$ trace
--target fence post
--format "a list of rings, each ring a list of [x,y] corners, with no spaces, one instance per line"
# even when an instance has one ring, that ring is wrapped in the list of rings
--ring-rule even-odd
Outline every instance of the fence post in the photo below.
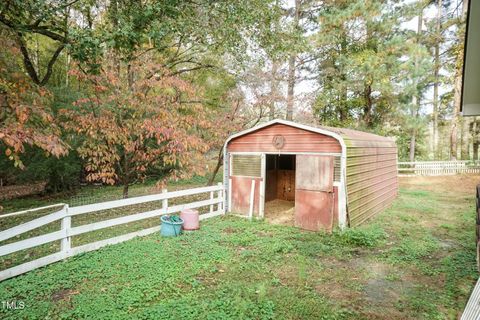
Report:
[[[217,186],[221,188],[217,193],[217,197],[219,202],[218,201],[217,207],[217,211],[223,213],[221,214],[225,214],[225,211],[223,207],[223,189],[223,185],[222,183],[218,183]]]
[[[68,212],[69,205],[65,203],[63,210],[65,214],[61,221],[61,229],[65,231],[66,236],[61,240],[61,251],[65,253],[66,254],[71,248],[71,238],[69,235],[70,230],[71,226],[71,217]]]
[[[162,200],[162,204],[163,214],[167,214],[168,206],[168,199],[166,198]],[[162,193],[166,195],[168,192],[168,190],[166,189],[162,189]]]
[[[211,191],[210,194],[210,200],[213,200],[214,198],[214,191]],[[210,206],[210,213],[213,213],[214,207],[214,206],[212,203]]]

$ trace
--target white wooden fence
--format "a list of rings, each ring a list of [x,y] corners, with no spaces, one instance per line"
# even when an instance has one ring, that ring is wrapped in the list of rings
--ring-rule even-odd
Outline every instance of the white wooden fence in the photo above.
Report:
[[[420,175],[431,176],[450,175],[464,173],[480,173],[480,161],[419,161],[415,162],[398,162],[398,175]]]
[[[82,246],[72,247],[71,242],[72,237],[89,232],[101,229],[178,212],[184,209],[191,209],[209,206],[209,212],[199,216],[201,220],[226,213],[223,206],[224,188],[222,184],[218,185],[171,192],[164,191],[158,194],[144,196],[75,207],[70,207],[66,204],[60,204],[60,210],[0,232],[0,242],[10,239],[55,221],[61,220],[61,229],[57,231],[0,246],[0,257],[51,242],[61,240],[60,251],[53,254],[0,271],[0,281],[16,276],[40,267],[59,261],[77,254],[98,249],[105,246],[122,242],[140,236],[151,234],[160,230],[160,218],[158,226],[87,244]],[[71,226],[71,217],[98,211],[151,202],[153,201],[162,201],[162,206],[158,209],[74,227]],[[210,193],[210,199],[172,206],[167,203],[169,199],[199,194]],[[6,218],[12,216],[46,209],[53,206],[48,206],[4,215],[0,218]]]

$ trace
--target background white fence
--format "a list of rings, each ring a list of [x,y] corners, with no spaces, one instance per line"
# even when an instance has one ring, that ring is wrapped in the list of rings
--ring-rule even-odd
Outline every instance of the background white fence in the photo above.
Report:
[[[110,227],[179,212],[184,209],[190,209],[204,207],[209,207],[209,212],[199,216],[201,220],[226,213],[223,207],[224,189],[222,184],[213,186],[170,192],[166,190],[159,194],[150,195],[81,206],[70,207],[66,204],[54,205],[62,208],[60,210],[0,232],[0,242],[4,241],[61,219],[61,226],[60,230],[11,243],[0,246],[0,257],[51,242],[61,240],[60,251],[53,254],[0,271],[0,281],[4,280],[29,271],[75,255],[81,253],[95,250],[107,245],[119,243],[137,237],[160,231],[160,218],[158,226],[79,246],[72,248],[72,237],[89,232]],[[71,226],[71,217],[99,211],[162,200],[162,206],[158,209],[74,227]],[[170,199],[200,194],[210,193],[209,199],[179,205],[169,206],[168,201]],[[46,209],[53,206],[39,208],[12,213],[1,216],[1,219]]]
[[[480,161],[418,161],[414,162],[398,162],[398,175],[423,175],[428,176],[445,175],[449,175],[463,173],[480,173]]]

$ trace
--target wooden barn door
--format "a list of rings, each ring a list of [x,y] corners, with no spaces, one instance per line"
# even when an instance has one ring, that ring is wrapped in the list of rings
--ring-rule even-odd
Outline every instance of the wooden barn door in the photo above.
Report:
[[[334,167],[334,157],[330,156],[304,155],[296,155],[296,179],[295,202],[295,225],[303,229],[315,231],[322,230],[332,231],[333,223],[334,196],[333,189]]]

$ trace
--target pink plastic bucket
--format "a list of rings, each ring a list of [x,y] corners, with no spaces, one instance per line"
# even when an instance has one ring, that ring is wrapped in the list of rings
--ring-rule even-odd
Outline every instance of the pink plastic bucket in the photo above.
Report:
[[[184,221],[183,228],[185,230],[195,230],[199,229],[199,215],[198,210],[190,209],[184,209],[180,214],[180,218]]]

